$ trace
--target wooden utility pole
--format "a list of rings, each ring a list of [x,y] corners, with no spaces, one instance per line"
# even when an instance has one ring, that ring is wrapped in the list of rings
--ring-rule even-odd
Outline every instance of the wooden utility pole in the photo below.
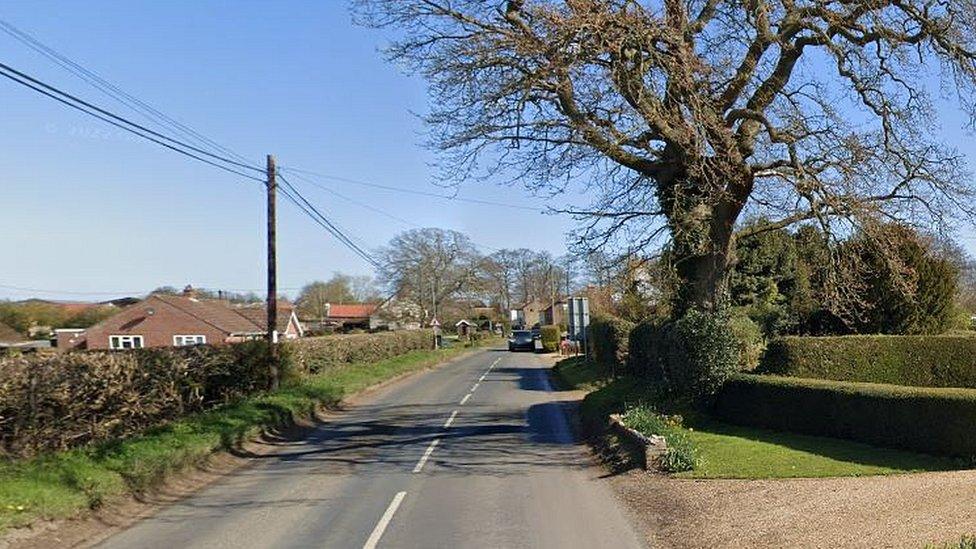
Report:
[[[274,155],[267,155],[267,336],[270,352],[270,388],[273,390],[278,388],[280,380],[280,374],[278,364],[277,333],[277,288],[276,273],[277,269],[276,254],[276,165]]]

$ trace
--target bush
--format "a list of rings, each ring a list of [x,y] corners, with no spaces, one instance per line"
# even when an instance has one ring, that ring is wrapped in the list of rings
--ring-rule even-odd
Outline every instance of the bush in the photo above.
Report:
[[[402,354],[410,351],[431,349],[433,345],[433,333],[428,330],[412,330],[367,334],[342,335],[294,340],[285,344],[291,347],[297,364],[305,373],[316,374],[338,366],[361,362],[374,362]]]
[[[724,314],[715,314],[692,310],[676,321],[663,328],[663,372],[666,384],[675,396],[699,404],[707,402],[730,376],[737,371],[739,362],[739,348],[731,326],[730,318]]]
[[[148,349],[125,352],[86,352],[25,355],[0,359],[0,454],[29,455],[39,451],[64,449],[92,442],[131,435],[162,422],[227,403],[266,388],[269,383],[269,357],[267,344],[262,341],[252,341],[233,345]],[[290,368],[286,362],[282,368],[288,376]],[[282,353],[287,362],[291,355]]]
[[[558,351],[562,333],[560,327],[557,325],[545,325],[540,328],[541,340],[542,347],[545,352],[553,352]]]
[[[976,439],[973,435],[973,427],[976,423],[976,389],[927,388],[740,374],[727,382],[717,397],[714,410],[717,415],[730,423],[854,440],[885,447],[901,448],[926,453],[971,458],[976,455]]]
[[[588,330],[588,337],[594,356],[594,361],[606,372],[615,375],[621,372],[627,361],[629,334],[634,327],[633,323],[614,317],[593,317]]]
[[[660,381],[664,379],[662,356],[663,349],[662,328],[660,321],[643,321],[635,326],[631,331],[628,340],[628,347],[627,368],[630,373],[639,377],[653,381]]]
[[[133,435],[171,420],[219,406],[262,391],[269,386],[270,357],[268,344],[259,340],[231,345],[144,349],[120,352],[102,351],[28,354],[0,358],[0,456],[27,456],[43,451],[60,450]],[[285,343],[280,347],[279,366],[283,379],[356,362],[375,362],[414,350],[432,348],[431,332],[416,331],[356,336],[339,336],[305,339]]]
[[[758,366],[765,347],[765,340],[762,330],[758,324],[746,316],[736,315],[731,318],[730,327],[735,338],[739,361],[738,369],[745,371],[755,370]]]
[[[833,337],[786,337],[771,341],[756,372],[797,377],[866,382],[925,387],[955,387],[976,388],[976,337],[966,336],[837,336]]]

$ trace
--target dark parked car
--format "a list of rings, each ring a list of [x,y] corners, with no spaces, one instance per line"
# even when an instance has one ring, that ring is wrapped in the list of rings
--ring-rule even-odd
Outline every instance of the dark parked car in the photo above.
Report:
[[[508,341],[508,345],[509,351],[527,350],[531,351],[535,351],[535,340],[536,338],[532,332],[528,330],[513,330],[511,336]]]

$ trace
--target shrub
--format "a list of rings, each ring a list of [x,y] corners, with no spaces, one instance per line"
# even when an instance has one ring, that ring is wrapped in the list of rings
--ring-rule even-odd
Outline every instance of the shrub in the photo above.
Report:
[[[412,331],[399,331],[369,334],[339,335],[324,337],[299,339],[286,344],[293,349],[296,363],[303,371],[313,374],[319,373],[333,367],[360,362],[375,362],[414,350],[431,349],[433,344],[433,333],[428,330],[416,330]]]
[[[667,450],[661,461],[661,468],[668,472],[679,472],[692,470],[701,465],[701,459],[698,452],[682,427],[682,417],[677,415],[665,415],[657,413],[649,406],[645,404],[639,404],[628,408],[622,417],[624,424],[646,436],[656,435],[665,437],[667,444]]]
[[[717,397],[714,409],[716,415],[731,423],[854,440],[885,447],[901,448],[927,453],[971,458],[976,455],[976,439],[973,435],[973,427],[976,423],[976,389],[927,388],[740,374],[727,382]]]
[[[716,314],[693,310],[663,329],[663,371],[667,386],[676,396],[698,404],[707,402],[739,367],[739,351],[729,317],[723,313]]]
[[[628,340],[627,370],[632,374],[653,381],[660,381],[664,379],[662,359],[663,344],[662,335],[662,327],[660,321],[644,321],[639,323],[631,330]]]
[[[614,375],[621,372],[627,361],[629,334],[634,327],[633,323],[614,317],[594,317],[588,329],[588,339],[592,347],[595,362],[605,371]]]
[[[101,351],[27,354],[0,358],[0,456],[28,456],[42,451],[67,449],[89,443],[130,436],[179,417],[213,408],[264,390],[269,384],[269,346],[260,340],[231,345],[144,349],[120,352]],[[282,344],[279,354],[279,365],[284,379],[309,372],[315,372],[349,363],[378,361],[414,350],[431,348],[431,333],[418,331],[356,336],[312,338]]]
[[[27,455],[44,450],[59,450],[95,441],[131,435],[162,422],[224,404],[268,387],[269,362],[268,345],[261,340],[217,347],[204,346],[136,350],[129,352],[83,352],[23,355],[0,360],[0,454]],[[289,376],[288,353],[284,353],[283,370]]]
[[[765,341],[761,327],[748,317],[741,315],[734,315],[730,321],[730,328],[736,341],[739,359],[738,370],[754,371],[758,366],[765,347]]]
[[[796,377],[893,384],[911,386],[976,388],[976,337],[966,336],[836,336],[832,337],[785,337],[771,341],[762,359],[758,372]]]
[[[540,328],[541,340],[542,347],[545,352],[554,352],[558,350],[562,333],[560,327],[557,325],[545,325]]]

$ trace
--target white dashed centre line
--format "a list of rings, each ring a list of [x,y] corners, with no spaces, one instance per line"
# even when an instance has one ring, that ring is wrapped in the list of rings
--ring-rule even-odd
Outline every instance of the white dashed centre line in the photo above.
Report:
[[[369,537],[365,543],[362,549],[374,549],[377,545],[401,503],[406,495],[406,491],[401,491],[396,494]]]
[[[430,444],[423,455],[414,468],[412,473],[418,473],[421,471],[435,449],[439,442],[439,439],[434,439]]]
[[[467,393],[462,399],[461,398],[460,405],[464,405],[470,398],[472,395],[471,393]]]
[[[444,425],[444,428],[449,428],[454,421],[458,413],[458,410],[453,410],[449,418],[447,420]]]

